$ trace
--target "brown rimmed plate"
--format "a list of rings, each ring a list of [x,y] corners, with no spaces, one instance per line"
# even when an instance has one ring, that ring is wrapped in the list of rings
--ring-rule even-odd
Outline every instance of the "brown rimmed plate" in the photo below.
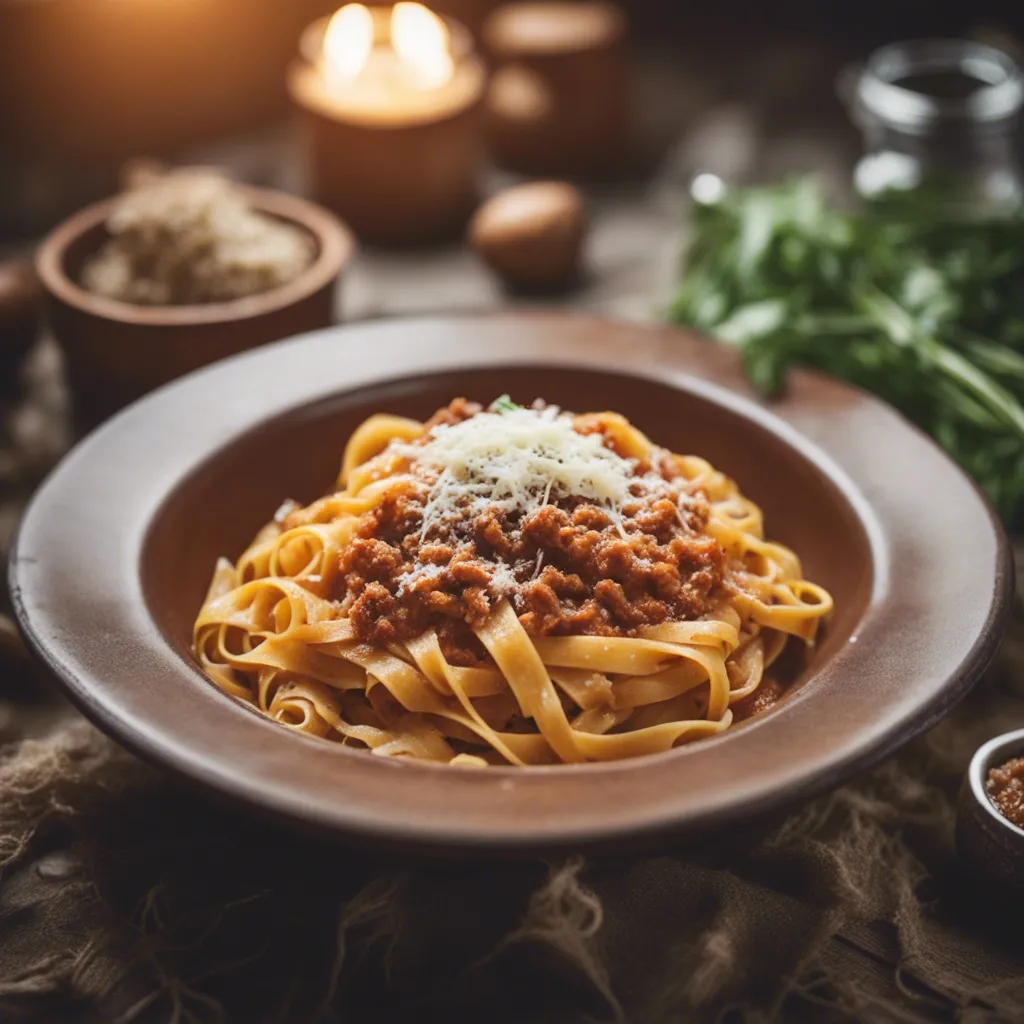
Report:
[[[12,591],[24,634],[85,714],[136,753],[227,798],[350,839],[450,852],[470,849],[506,852],[619,845],[721,825],[805,799],[871,764],[941,717],[973,685],[993,654],[1008,618],[1013,572],[1003,531],[974,485],[935,445],[884,404],[837,382],[810,373],[794,373],[786,396],[769,409],[750,393],[733,353],[679,331],[548,312],[383,322],[324,331],[236,357],[177,381],[126,410],[80,445],[42,486],[23,521],[10,564]],[[574,410],[615,409],[669,449],[703,455],[731,474],[765,511],[769,535],[797,549],[809,577],[832,591],[838,607],[822,640],[777,708],[716,738],[646,759],[576,767],[470,770],[389,760],[293,734],[220,692],[200,674],[189,653],[190,630],[218,554],[237,556],[286,496],[308,502],[331,486],[348,433],[367,415],[384,410],[422,418],[457,394],[489,400],[506,391],[521,401],[540,396]]]

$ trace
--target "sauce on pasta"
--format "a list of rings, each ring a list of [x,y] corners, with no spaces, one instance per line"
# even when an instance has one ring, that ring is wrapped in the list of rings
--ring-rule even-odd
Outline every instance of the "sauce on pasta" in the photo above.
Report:
[[[701,459],[659,449],[617,413],[571,415],[539,402],[526,409],[502,398],[488,409],[459,398],[424,424],[389,416],[373,416],[349,440],[336,492],[304,508],[286,505],[235,564],[221,560],[194,629],[195,652],[209,678],[285,726],[387,755],[468,765],[577,763],[652,754],[718,732],[776,702],[780,689],[764,675],[792,636],[810,644],[833,603],[827,592],[804,579],[796,554],[764,539],[761,513],[730,480]]]

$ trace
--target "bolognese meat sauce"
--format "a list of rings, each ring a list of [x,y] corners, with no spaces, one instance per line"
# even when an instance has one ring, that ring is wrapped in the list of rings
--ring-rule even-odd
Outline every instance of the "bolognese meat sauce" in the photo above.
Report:
[[[354,539],[341,556],[337,597],[361,639],[377,646],[409,640],[432,628],[437,632],[444,655],[455,665],[474,665],[486,656],[473,631],[504,597],[509,600],[528,634],[539,636],[589,635],[630,636],[642,628],[670,621],[693,620],[709,612],[717,602],[725,568],[724,550],[703,531],[711,515],[707,497],[676,479],[668,460],[658,465],[632,464],[637,484],[617,514],[572,494],[557,495],[525,512],[493,506],[481,510],[456,503],[440,523],[427,519],[428,486],[411,481],[406,489],[388,495],[379,506],[362,516]],[[480,413],[480,407],[459,399],[428,422],[428,426],[459,423]],[[660,485],[653,488],[640,484],[654,475]],[[601,437],[605,447],[614,448],[611,437]]]

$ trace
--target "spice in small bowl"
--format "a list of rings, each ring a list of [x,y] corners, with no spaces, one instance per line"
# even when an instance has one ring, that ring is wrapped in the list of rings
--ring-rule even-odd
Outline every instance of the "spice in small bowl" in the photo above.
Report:
[[[956,834],[958,852],[965,865],[982,883],[999,887],[1002,895],[1013,893],[1024,896],[1024,728],[994,738],[977,750],[970,763],[959,801]]]
[[[46,294],[46,315],[64,356],[78,431],[85,430],[152,389],[212,362],[279,339],[329,326],[334,320],[338,283],[355,250],[353,235],[333,214],[303,199],[283,193],[241,186],[203,168],[164,172],[149,167],[145,174],[132,172],[126,193],[85,209],[59,226],[40,246],[35,263]]]
[[[1000,814],[1015,826],[1024,829],[1024,757],[1015,757],[994,768],[989,769],[985,787],[987,795]]]

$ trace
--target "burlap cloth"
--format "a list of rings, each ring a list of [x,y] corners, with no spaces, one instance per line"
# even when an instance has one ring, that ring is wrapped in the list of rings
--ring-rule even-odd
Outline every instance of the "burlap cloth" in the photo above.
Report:
[[[359,852],[297,836],[210,804],[127,755],[82,720],[37,673],[4,619],[0,622],[0,1016],[3,1022],[358,1022],[576,1022],[949,1021],[1024,1022],[1024,906],[977,890],[957,861],[953,844],[955,801],[968,757],[983,739],[1024,722],[1024,615],[992,672],[968,699],[937,728],[865,776],[767,826],[628,858],[502,864],[434,863]],[[2,543],[5,547],[23,499],[65,443],[55,373],[44,351],[29,376],[28,397],[7,405],[0,458]]]

